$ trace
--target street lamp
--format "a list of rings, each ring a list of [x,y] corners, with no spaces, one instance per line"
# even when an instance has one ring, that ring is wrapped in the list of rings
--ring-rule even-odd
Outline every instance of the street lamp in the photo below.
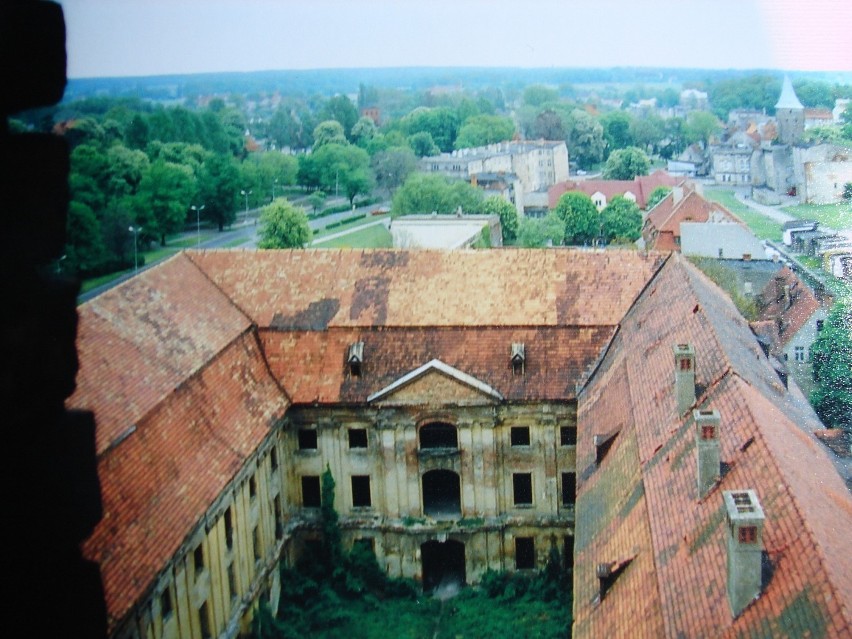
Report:
[[[201,205],[199,208],[192,204],[191,210],[195,211],[197,216],[197,246],[200,246],[200,212],[204,209],[206,205]]]
[[[130,226],[129,231],[134,234],[134,272],[138,274],[138,237],[139,233],[143,230],[142,227],[136,227]]]
[[[248,197],[252,192],[251,190],[247,191],[245,190],[241,190],[241,194],[245,196],[245,207],[246,217],[248,214]]]

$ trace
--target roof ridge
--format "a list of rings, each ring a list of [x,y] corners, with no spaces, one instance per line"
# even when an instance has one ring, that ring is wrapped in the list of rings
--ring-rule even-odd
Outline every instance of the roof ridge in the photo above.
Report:
[[[196,269],[241,315],[248,321],[251,326],[256,326],[254,319],[242,308],[233,300],[231,296],[222,289],[217,282],[213,280],[210,276],[192,257],[192,252],[200,253],[203,251],[190,251],[185,249],[179,253],[185,256],[189,263],[193,265]]]

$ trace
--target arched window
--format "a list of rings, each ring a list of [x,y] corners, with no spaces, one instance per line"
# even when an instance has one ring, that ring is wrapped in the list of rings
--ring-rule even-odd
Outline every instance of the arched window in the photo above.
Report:
[[[435,422],[424,426],[419,430],[420,444],[421,449],[449,448],[458,449],[458,440],[457,429],[452,425],[447,423]]]
[[[424,514],[434,517],[449,516],[457,516],[461,514],[460,486],[460,479],[457,473],[447,470],[432,470],[424,474],[422,479],[423,507]]]

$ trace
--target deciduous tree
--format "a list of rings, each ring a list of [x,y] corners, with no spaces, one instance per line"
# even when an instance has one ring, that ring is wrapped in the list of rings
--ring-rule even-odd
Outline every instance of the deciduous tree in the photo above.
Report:
[[[622,196],[615,196],[601,212],[601,221],[605,237],[611,242],[622,243],[633,242],[639,238],[641,234],[642,214],[636,203]]]
[[[601,217],[595,205],[589,196],[580,192],[567,192],[561,196],[554,211],[563,221],[565,225],[565,243],[577,245],[592,241],[599,236],[601,228]]]
[[[313,134],[314,141],[313,148],[315,152],[322,147],[329,144],[345,145],[348,144],[344,131],[343,126],[335,120],[326,120],[319,123],[315,128]]]
[[[514,123],[510,118],[492,115],[476,115],[468,119],[461,128],[455,142],[455,149],[477,147],[512,139],[515,131]]]
[[[206,160],[200,174],[197,200],[205,206],[203,216],[216,223],[220,232],[235,220],[240,188],[240,174],[235,160],[229,155],[221,153],[213,155]]]
[[[371,163],[379,186],[387,189],[389,194],[404,183],[408,176],[417,169],[417,158],[414,152],[408,147],[392,147],[373,156]]]
[[[827,426],[852,432],[852,300],[846,299],[835,304],[824,323],[824,327],[811,349],[813,364],[813,377],[816,385],[811,394],[810,400],[817,413]]]
[[[504,243],[510,242],[516,239],[520,222],[518,216],[515,206],[501,197],[495,195],[485,199],[482,206],[483,213],[491,215],[498,215],[500,219],[502,232],[502,238]]]
[[[523,218],[520,224],[518,237],[520,245],[526,248],[535,248],[549,246],[557,246],[563,243],[565,231],[565,224],[558,215],[551,211],[545,218]]]
[[[258,248],[265,249],[302,248],[310,241],[312,233],[310,229],[307,217],[302,209],[297,207],[281,197],[265,207],[261,211]]]
[[[628,148],[616,150],[608,158],[604,168],[603,175],[604,179],[619,180],[632,180],[638,175],[646,175],[650,168],[650,163],[647,157],[643,151],[635,147],[628,147]]]
[[[662,186],[658,186],[650,194],[646,201],[646,210],[650,211],[655,206],[667,196],[671,191],[671,187]]]
[[[427,214],[432,212],[445,213],[455,212],[460,205],[463,211],[469,213],[481,211],[483,197],[482,192],[466,182],[458,182],[452,183],[442,176],[431,174],[414,173],[408,178],[403,186],[399,188],[394,196],[392,208],[394,215],[413,214]]]
[[[165,246],[167,236],[180,230],[187,216],[187,212],[196,188],[195,179],[189,167],[159,160],[150,165],[140,183],[138,191],[133,200],[137,223],[150,234],[159,236],[160,244]]]

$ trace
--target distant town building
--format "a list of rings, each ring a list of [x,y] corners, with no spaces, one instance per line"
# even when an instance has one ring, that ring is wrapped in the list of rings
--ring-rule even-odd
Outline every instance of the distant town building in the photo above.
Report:
[[[473,247],[487,238],[487,247],[502,247],[502,230],[499,216],[494,215],[438,214],[428,215],[407,215],[392,219],[389,229],[392,235],[394,248],[456,249]]]
[[[653,208],[648,213],[643,224],[642,237],[646,248],[667,251],[681,251],[682,237],[681,225],[685,222],[716,224],[732,223],[744,226],[742,222],[722,205],[704,199],[700,193],[700,185],[689,182],[685,182],[673,188],[671,192]],[[732,245],[729,251],[735,251],[730,257],[742,258],[742,251],[739,256],[734,253],[743,246],[737,243],[736,248]],[[705,250],[693,244],[694,250],[699,251]],[[734,240],[734,234],[730,234],[731,239]],[[763,257],[758,254],[753,257]]]
[[[648,198],[655,189],[661,186],[672,187],[679,183],[679,179],[662,170],[658,170],[650,175],[644,176],[638,176],[632,180],[569,180],[556,184],[548,189],[548,208],[554,208],[563,194],[570,191],[577,191],[589,195],[599,211],[606,207],[613,197],[620,195],[636,203],[640,209],[645,210]]]
[[[521,201],[519,211],[526,213],[526,208],[530,206],[536,192],[543,194],[545,201],[547,188],[569,177],[568,150],[564,141],[525,141],[521,142],[502,142],[482,147],[468,148],[420,159],[422,170],[479,184],[474,178],[484,173],[483,187],[493,183],[493,174],[513,175],[517,179],[511,183],[515,200],[508,199],[518,207]]]

